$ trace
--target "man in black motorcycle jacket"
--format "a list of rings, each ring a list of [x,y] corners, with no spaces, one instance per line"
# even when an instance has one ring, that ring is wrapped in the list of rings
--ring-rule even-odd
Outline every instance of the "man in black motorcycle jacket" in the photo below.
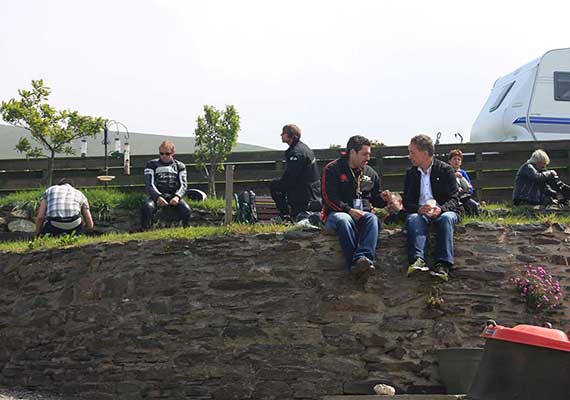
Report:
[[[148,161],[144,169],[145,184],[145,188],[149,196],[143,205],[141,226],[144,231],[152,227],[153,217],[159,207],[175,207],[182,222],[183,226],[188,226],[191,213],[191,208],[183,199],[187,189],[187,175],[186,166],[181,162],[174,159],[175,149],[173,142],[166,140],[160,145],[159,150],[160,158]]]
[[[278,209],[282,220],[296,220],[309,217],[310,213],[320,211],[321,203],[320,173],[314,153],[307,145],[300,141],[301,131],[299,127],[293,124],[288,124],[283,127],[281,135],[282,142],[290,145],[285,154],[286,168],[282,177],[272,181],[270,185],[271,195]]]

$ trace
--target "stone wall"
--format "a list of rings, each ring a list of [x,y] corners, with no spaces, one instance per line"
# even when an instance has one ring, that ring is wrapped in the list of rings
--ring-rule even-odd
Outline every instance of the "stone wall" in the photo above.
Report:
[[[210,399],[317,399],[324,395],[365,393],[378,381],[395,385],[400,392],[415,393],[443,392],[433,350],[451,346],[484,346],[478,334],[489,317],[508,327],[520,323],[540,323],[546,318],[565,331],[570,330],[568,300],[563,308],[544,317],[527,313],[507,281],[513,269],[527,262],[544,262],[568,290],[569,231],[560,225],[523,225],[506,228],[488,224],[459,227],[456,237],[457,268],[449,283],[436,283],[428,277],[405,278],[405,237],[401,231],[382,231],[378,249],[380,272],[365,285],[351,280],[343,269],[336,237],[318,233],[294,231],[283,234],[265,234],[180,241],[111,243],[22,254],[0,254],[0,385],[41,389],[60,393],[70,398],[106,399],[177,398]],[[440,309],[427,308],[427,296],[436,289],[445,301]]]

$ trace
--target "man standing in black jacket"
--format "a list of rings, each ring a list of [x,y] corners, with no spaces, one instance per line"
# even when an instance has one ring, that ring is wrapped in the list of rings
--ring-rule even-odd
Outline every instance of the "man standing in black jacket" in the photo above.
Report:
[[[408,276],[417,272],[429,272],[432,276],[448,281],[448,272],[454,262],[453,247],[453,240],[454,226],[458,221],[462,208],[459,198],[459,192],[454,170],[451,166],[439,160],[434,157],[434,146],[430,137],[426,135],[418,135],[412,138],[408,147],[410,160],[413,166],[407,170],[405,181],[403,204],[406,211],[411,214],[406,219],[408,250],[408,257],[411,264],[408,269]],[[426,259],[429,243],[429,227],[433,223],[437,228],[437,235],[434,256],[435,262],[431,272],[426,263]]]
[[[367,164],[371,155],[371,142],[364,137],[356,135],[350,138],[347,144],[346,153],[342,157],[331,162],[324,167],[322,180],[323,210],[323,217],[326,229],[333,230],[337,233],[345,259],[348,270],[354,275],[365,278],[375,270],[374,264],[376,249],[378,239],[379,223],[377,216],[372,212],[372,206],[379,207],[386,207],[386,200],[391,194],[387,191],[380,193],[380,180],[378,174]]]
[[[301,214],[307,211],[319,211],[321,206],[320,177],[318,166],[313,152],[307,145],[300,141],[301,131],[299,127],[293,124],[283,126],[281,137],[283,143],[287,143],[289,147],[285,152],[286,169],[282,177],[272,181],[270,187],[271,195],[276,204],[282,220],[295,221],[305,216]]]
[[[185,164],[179,161],[174,159],[175,149],[173,142],[169,140],[165,140],[159,147],[159,151],[160,157],[147,162],[144,172],[145,183],[145,187],[149,197],[144,203],[142,211],[142,226],[143,230],[149,229],[152,224],[153,217],[159,207],[163,207],[168,206],[176,208],[184,226],[188,226],[191,213],[191,208],[183,199],[187,189],[187,173]]]

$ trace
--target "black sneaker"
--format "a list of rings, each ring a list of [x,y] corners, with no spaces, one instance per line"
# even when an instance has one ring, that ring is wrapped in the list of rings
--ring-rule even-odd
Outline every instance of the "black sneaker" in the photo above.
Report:
[[[430,275],[446,282],[449,280],[449,270],[450,266],[447,262],[441,261],[437,261],[430,273]]]
[[[414,263],[409,266],[407,272],[407,276],[409,277],[413,274],[417,273],[418,272],[428,272],[429,270],[424,259],[420,258],[417,258]]]
[[[364,281],[368,280],[369,276],[375,272],[375,268],[372,262],[366,257],[363,256],[352,262],[350,273],[351,271],[351,275],[358,279],[364,280]]]

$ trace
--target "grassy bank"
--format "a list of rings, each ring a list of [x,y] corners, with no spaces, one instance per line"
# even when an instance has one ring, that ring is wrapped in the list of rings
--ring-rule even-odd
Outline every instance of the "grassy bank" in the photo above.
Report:
[[[189,240],[201,237],[246,234],[272,233],[285,231],[291,228],[281,225],[252,225],[234,224],[226,227],[220,226],[189,227],[187,228],[171,228],[133,233],[114,233],[98,236],[88,236],[82,235],[78,236],[66,235],[56,238],[50,237],[38,238],[29,242],[25,241],[0,243],[0,251],[17,252],[44,250],[72,246],[80,246],[84,245],[108,242],[124,242],[136,240]]]

